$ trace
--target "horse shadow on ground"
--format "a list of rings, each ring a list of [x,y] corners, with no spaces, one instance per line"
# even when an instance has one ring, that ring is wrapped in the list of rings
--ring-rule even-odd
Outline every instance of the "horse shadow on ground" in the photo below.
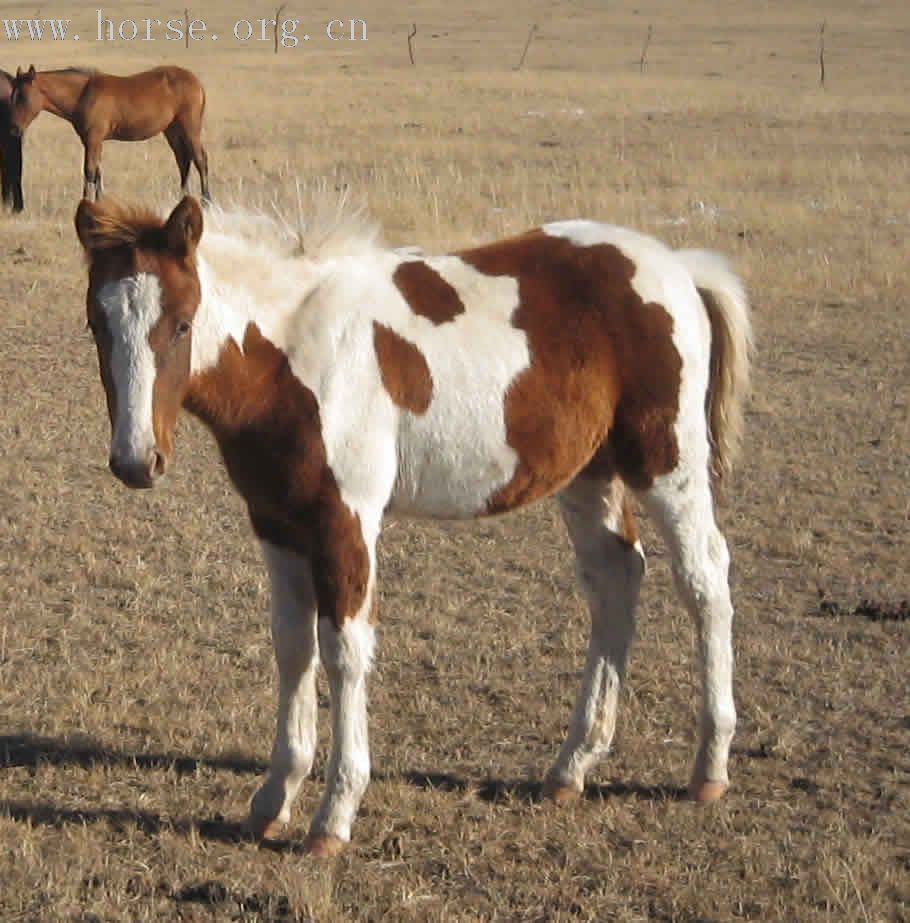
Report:
[[[173,771],[180,775],[189,775],[205,768],[242,774],[261,775],[269,768],[264,762],[236,754],[197,757],[166,753],[136,753],[117,750],[86,739],[55,739],[26,734],[0,735],[0,770],[21,767],[34,769],[44,765],[85,768],[100,766],[120,766],[151,770]],[[155,836],[166,830],[218,843],[237,844],[255,842],[243,822],[225,819],[220,813],[208,818],[176,818],[128,807],[64,808],[49,802],[0,799],[0,814],[18,822],[56,828],[105,822],[119,829],[134,828],[149,836]],[[420,789],[471,794],[487,803],[502,804],[514,802],[538,803],[544,800],[542,781],[487,779],[478,782],[451,774],[410,770],[400,774],[373,774],[374,781],[404,782]],[[686,799],[685,789],[673,786],[614,782],[605,784],[589,784],[584,788],[584,799],[595,801],[618,797],[631,797],[653,801],[677,801]],[[275,839],[259,843],[260,848],[278,852],[299,853],[304,851],[303,840],[297,839]]]
[[[88,769],[97,766],[125,766],[148,770],[174,771],[179,776],[193,774],[203,768],[228,771],[240,774],[263,774],[268,768],[267,763],[238,754],[195,757],[171,753],[135,753],[114,749],[85,738],[56,739],[27,734],[0,735],[0,770],[15,767],[36,768],[41,765],[70,766]]]
[[[545,802],[543,781],[488,779],[477,782],[446,773],[437,773],[408,771],[403,774],[405,781],[418,788],[460,793],[466,795],[472,793],[482,801],[498,804],[516,801],[530,803]],[[648,785],[620,782],[605,783],[590,783],[585,786],[582,796],[585,800],[597,801],[612,798],[631,797],[649,801],[687,801],[687,790],[683,787],[668,785]]]

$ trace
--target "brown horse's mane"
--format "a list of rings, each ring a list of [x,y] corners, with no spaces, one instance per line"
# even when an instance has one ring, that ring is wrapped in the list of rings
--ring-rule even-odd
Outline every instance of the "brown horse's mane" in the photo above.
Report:
[[[93,76],[99,73],[96,68],[71,66],[66,68],[56,69],[42,72],[48,74],[77,74],[87,76]]]

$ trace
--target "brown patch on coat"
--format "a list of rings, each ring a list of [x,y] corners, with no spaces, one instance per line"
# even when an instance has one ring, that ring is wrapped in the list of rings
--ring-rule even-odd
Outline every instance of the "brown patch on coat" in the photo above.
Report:
[[[424,414],[429,407],[433,392],[433,382],[431,373],[425,358],[417,346],[402,337],[386,326],[373,321],[374,345],[383,385],[396,405],[415,414]]]
[[[344,503],[336,479],[326,460],[318,403],[314,394],[293,374],[286,355],[261,334],[256,324],[249,324],[241,350],[232,340],[225,347],[216,366],[193,377],[184,406],[212,428],[231,480],[246,501],[255,533],[262,539],[296,552],[310,559],[320,617],[330,617],[338,628],[346,618],[355,616],[365,604],[369,587],[370,561],[358,516]]]
[[[557,490],[583,469],[594,477],[613,470],[634,488],[647,488],[656,476],[674,469],[679,459],[673,424],[677,416],[682,362],[672,340],[673,320],[661,304],[643,302],[631,283],[637,266],[615,246],[604,244],[585,247],[537,230],[503,242],[457,254],[484,275],[516,277],[520,303],[513,316],[512,325],[526,332],[532,364],[513,381],[505,396],[506,441],[519,455],[514,477],[487,500],[488,511],[497,513],[518,507]]]
[[[415,314],[425,317],[437,325],[449,322],[466,310],[457,291],[435,270],[422,260],[402,262],[393,273],[393,281]]]
[[[148,336],[158,365],[153,398],[153,421],[159,450],[170,451],[175,420],[181,403],[210,426],[220,447],[229,476],[246,501],[254,529],[260,538],[304,555],[310,560],[320,616],[331,618],[337,626],[362,610],[369,590],[370,561],[358,516],[347,507],[326,458],[317,399],[292,373],[287,356],[263,336],[255,324],[248,325],[243,344],[227,342],[215,366],[190,378],[191,333],[176,337],[179,323],[192,320],[201,298],[193,243],[201,233],[199,206],[184,200],[165,223],[153,214],[107,202],[102,205],[83,204],[77,213],[77,228],[89,259],[88,315],[98,346],[102,378],[113,420],[115,399],[109,366],[110,336],[95,297],[105,283],[146,271],[158,277],[162,293],[162,317]]]

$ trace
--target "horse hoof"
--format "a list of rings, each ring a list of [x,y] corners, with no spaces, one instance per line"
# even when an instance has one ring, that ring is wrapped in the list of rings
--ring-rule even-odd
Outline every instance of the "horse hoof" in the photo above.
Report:
[[[277,839],[284,830],[286,826],[284,822],[278,819],[271,819],[250,817],[247,823],[247,827],[252,836],[258,840],[270,840]]]
[[[333,835],[320,833],[309,833],[306,838],[303,845],[304,851],[311,856],[318,858],[331,858],[340,854],[347,845],[345,841]]]
[[[729,785],[725,782],[721,782],[704,780],[697,782],[693,781],[689,786],[689,796],[692,801],[703,803],[712,802],[718,800],[724,795]]]
[[[543,789],[543,797],[559,805],[567,804],[578,799],[581,794],[581,790],[554,779],[548,779],[544,782]]]

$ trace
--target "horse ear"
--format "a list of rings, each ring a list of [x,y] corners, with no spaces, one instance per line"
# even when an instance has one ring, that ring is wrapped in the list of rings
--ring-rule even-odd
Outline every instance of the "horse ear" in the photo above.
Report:
[[[201,207],[196,199],[190,196],[185,196],[172,212],[165,225],[165,233],[169,249],[176,253],[185,254],[195,249],[201,237],[203,228],[203,219]]]
[[[91,251],[98,224],[98,205],[84,198],[80,203],[75,214],[75,226],[78,238],[86,251]]]
[[[21,66],[17,66],[16,76],[16,80],[22,78],[23,74],[23,70],[22,70]]]
[[[33,63],[29,68],[28,74],[27,75],[29,80],[33,79],[36,75],[36,71]]]

